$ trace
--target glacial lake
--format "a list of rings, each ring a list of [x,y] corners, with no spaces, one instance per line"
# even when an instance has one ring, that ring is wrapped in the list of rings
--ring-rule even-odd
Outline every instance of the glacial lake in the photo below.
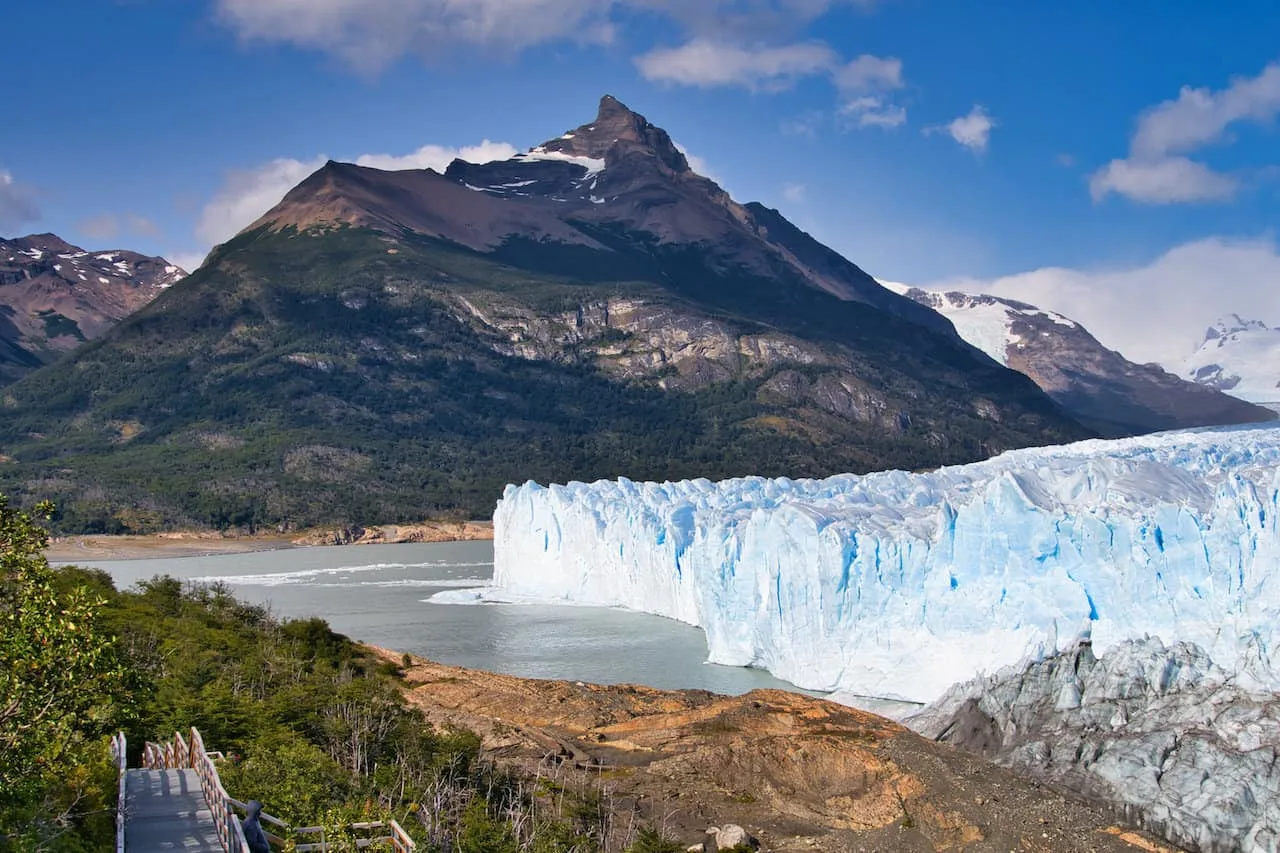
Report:
[[[321,616],[336,630],[358,640],[450,664],[526,677],[577,680],[599,683],[638,683],[665,689],[704,689],[734,695],[762,687],[797,689],[761,670],[707,664],[706,638],[700,629],[659,617],[616,609],[575,606],[496,604],[467,605],[431,603],[428,598],[441,591],[485,586],[493,572],[493,542],[446,543],[302,548],[238,554],[118,561],[87,559],[76,563],[107,571],[121,590],[162,573],[183,580],[226,583],[240,599],[269,606],[276,615],[287,617]]]

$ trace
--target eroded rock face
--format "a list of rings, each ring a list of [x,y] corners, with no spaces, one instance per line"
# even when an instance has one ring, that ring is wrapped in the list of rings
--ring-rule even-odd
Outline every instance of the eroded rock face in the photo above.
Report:
[[[1118,814],[1181,846],[1206,853],[1272,853],[1280,848],[1280,695],[1251,693],[1239,687],[1197,647],[1186,643],[1166,647],[1157,639],[1126,643],[1098,659],[1087,644],[1031,665],[957,686],[907,723],[919,732],[993,759],[1023,775],[1096,802],[1112,804]]]
[[[647,381],[668,390],[691,390],[734,379],[769,377],[759,390],[762,402],[812,406],[834,416],[883,427],[893,434],[909,427],[910,418],[891,406],[886,396],[856,374],[856,355],[837,345],[823,345],[778,332],[742,333],[726,322],[657,302],[626,298],[592,301],[566,311],[541,314],[513,302],[491,301],[484,305],[457,294],[447,295],[458,319],[481,332],[495,351],[532,360],[590,364],[624,381]],[[988,402],[978,415],[999,421],[999,409]]]

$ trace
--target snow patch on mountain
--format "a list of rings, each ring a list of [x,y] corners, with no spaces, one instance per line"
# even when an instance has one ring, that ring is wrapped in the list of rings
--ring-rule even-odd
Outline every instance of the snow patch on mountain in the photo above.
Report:
[[[703,627],[715,663],[758,666],[803,687],[919,701],[934,699],[950,685],[984,671],[1053,653],[1086,636],[1098,651],[1144,635],[1197,643],[1243,683],[1280,688],[1280,670],[1273,659],[1280,637],[1280,536],[1280,428],[1180,432],[1010,452],[983,462],[918,474],[896,471],[808,480],[748,478],[719,482],[636,483],[626,480],[544,487],[534,483],[508,487],[495,512],[495,584],[510,595],[640,609]]]
[[[1042,317],[1067,328],[1077,328],[1078,324],[1063,315],[1013,300],[981,294],[971,294],[955,291],[926,291],[898,282],[878,281],[881,285],[892,291],[927,305],[950,320],[962,338],[1004,366],[1009,366],[1009,348],[1024,346],[1025,340],[1012,329],[1018,318]]]
[[[540,147],[536,147],[525,153],[515,155],[511,160],[519,162],[558,161],[573,163],[582,166],[585,170],[584,179],[595,176],[605,169],[605,160],[601,158],[595,158],[573,155]]]
[[[1259,321],[1242,319],[1235,313],[1218,320],[1208,329],[1199,348],[1180,364],[1171,367],[1175,372],[1190,380],[1252,402],[1275,405],[1280,402],[1280,328],[1272,328]]]

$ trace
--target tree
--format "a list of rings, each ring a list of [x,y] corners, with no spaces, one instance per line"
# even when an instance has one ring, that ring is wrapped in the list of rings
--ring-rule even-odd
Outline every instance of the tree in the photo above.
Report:
[[[98,612],[105,602],[86,587],[61,588],[43,553],[49,537],[35,519],[48,519],[54,509],[50,503],[38,504],[33,515],[11,508],[7,498],[0,494],[0,835],[58,832],[73,822],[87,795],[84,789],[67,790],[82,769],[101,762],[103,737],[123,721],[127,707],[128,674],[112,638],[98,625]]]

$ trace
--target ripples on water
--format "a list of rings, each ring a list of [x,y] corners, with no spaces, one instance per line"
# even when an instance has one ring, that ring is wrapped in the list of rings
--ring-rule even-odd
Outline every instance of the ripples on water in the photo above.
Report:
[[[81,562],[108,571],[120,589],[162,573],[191,581],[227,583],[239,598],[270,606],[274,613],[288,617],[322,616],[336,630],[363,641],[451,664],[538,678],[555,678],[602,683],[640,683],[662,688],[700,688],[722,693],[739,693],[759,687],[795,688],[759,670],[705,664],[707,649],[702,630],[659,617],[614,609],[538,604],[490,604],[460,607],[440,600],[475,600],[464,591],[486,586],[492,577],[493,551],[492,542],[445,543],[311,548],[166,559]]]

